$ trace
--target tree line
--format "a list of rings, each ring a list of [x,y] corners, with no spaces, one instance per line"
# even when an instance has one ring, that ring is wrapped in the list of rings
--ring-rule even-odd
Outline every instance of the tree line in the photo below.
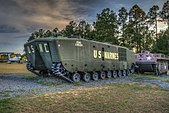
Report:
[[[55,29],[51,30],[47,30],[39,29],[39,31],[35,31],[29,38],[28,41],[32,40],[36,38],[40,38],[55,37],[62,36],[70,38],[81,38],[103,42],[107,42],[113,44],[124,46],[130,49],[136,49],[136,52],[140,52],[142,50],[149,50],[153,52],[160,52],[169,55],[169,1],[166,1],[163,5],[162,9],[160,11],[158,5],[153,5],[149,10],[147,13],[140,7],[136,4],[128,11],[125,7],[121,7],[117,13],[117,14],[111,9],[110,8],[106,8],[102,10],[102,12],[96,15],[96,21],[91,24],[87,23],[84,19],[78,23],[74,21],[70,21],[68,25],[62,30],[60,30],[56,27]],[[159,21],[163,21],[165,20],[167,22],[168,28],[166,31],[161,31],[159,34],[157,31],[157,22]]]

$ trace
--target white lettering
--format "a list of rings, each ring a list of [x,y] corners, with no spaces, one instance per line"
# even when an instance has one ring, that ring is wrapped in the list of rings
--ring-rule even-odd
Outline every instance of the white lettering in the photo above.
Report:
[[[49,49],[47,44],[46,43],[44,44],[45,52],[49,52]]]
[[[75,46],[77,46],[82,47],[84,45],[80,42],[82,41],[76,41]]]
[[[41,52],[43,52],[43,49],[42,44],[39,44],[40,53]]]
[[[35,52],[33,46],[34,45],[31,45],[31,50],[33,54]]]
[[[29,47],[28,45],[27,48],[28,52],[30,55],[31,51]]]

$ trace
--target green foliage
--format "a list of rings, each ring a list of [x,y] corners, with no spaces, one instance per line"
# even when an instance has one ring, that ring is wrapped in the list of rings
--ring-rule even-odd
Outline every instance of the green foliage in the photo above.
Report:
[[[52,36],[52,32],[49,30],[47,30],[44,35],[44,37],[48,37]]]
[[[125,7],[121,7],[123,8],[119,9],[119,11],[118,18],[119,16],[118,20],[118,24],[123,26],[121,27],[124,27],[124,25],[126,25],[128,14],[127,9],[126,11]]]
[[[83,20],[84,21],[80,21],[78,26],[77,27],[77,32],[78,34],[81,38],[85,38],[86,33],[85,35],[86,31],[86,27],[87,23]]]
[[[97,19],[95,25],[95,40],[105,42],[110,42],[114,44],[118,44],[117,33],[117,17],[115,13],[114,14],[113,10],[111,10],[108,8],[104,9],[103,9],[101,13],[102,14],[97,14]]]
[[[41,29],[39,29],[38,34],[39,34],[38,37],[40,38],[44,37],[44,34],[45,30]]]
[[[147,50],[152,51],[152,47],[154,42],[152,37],[150,32],[149,34],[147,29],[145,32],[144,30],[143,39],[144,37],[142,45],[142,50]]]
[[[156,35],[154,35],[157,40],[157,23],[158,19],[157,21],[158,16],[159,12],[158,14],[159,6],[157,5],[153,5],[152,9],[151,7],[147,15],[148,23],[149,25],[150,23],[150,27],[154,27],[156,29],[153,30],[155,34]]]
[[[158,13],[159,7],[158,5],[153,5],[152,9],[151,7],[147,15],[147,19],[148,18],[150,23],[154,23],[156,21]]]
[[[118,45],[124,46],[129,48],[130,49],[136,49],[136,52],[140,52],[142,49],[147,50],[155,52],[160,52],[165,54],[169,54],[168,51],[168,31],[164,32],[166,33],[157,34],[157,18],[160,17],[164,19],[168,20],[168,28],[169,26],[169,1],[168,1],[166,2],[165,2],[161,11],[159,11],[159,6],[157,5],[153,5],[150,9],[146,16],[146,14],[141,7],[140,7],[136,4],[132,7],[131,8],[128,12],[124,6],[120,8],[117,16],[114,11],[109,8],[107,8],[103,9],[101,13],[96,15],[96,20],[97,21],[92,24],[90,24],[83,20],[78,23],[74,21],[70,21],[68,25],[62,30],[60,31],[56,26],[56,28],[52,30],[47,30],[45,33],[45,30],[41,29],[32,33],[28,40],[29,41],[39,38],[56,37],[60,35],[70,38],[82,38],[90,40],[94,40],[103,42],[107,42]]]
[[[91,25],[86,22],[86,21],[83,20],[78,23],[80,24],[78,24],[73,21],[70,22],[69,25],[65,26],[67,27],[61,31],[61,34],[66,37],[71,38],[79,37],[78,38],[90,39],[88,40],[93,39],[94,35],[94,33]]]
[[[160,17],[164,18],[162,19],[167,19],[168,23],[168,30],[169,28],[169,0],[168,1],[164,3],[162,10],[160,13]]]
[[[161,33],[161,34],[157,40],[156,43],[156,45],[153,51],[158,53],[162,53],[168,55],[169,55],[169,48],[168,50],[169,46],[169,30],[167,30],[163,33]]]
[[[125,33],[124,37],[126,42],[125,46],[129,48],[130,49],[132,49],[134,46],[134,39],[133,41],[134,37],[133,32],[134,34],[133,24],[132,23],[128,23],[130,24],[126,25],[126,28],[124,30],[124,35]]]
[[[92,25],[88,24],[85,26],[85,39],[92,40],[95,38],[95,34],[93,28],[92,30]]]
[[[138,53],[139,52],[143,49],[142,48],[144,41],[144,37],[146,36],[144,36],[146,29],[147,31],[146,27],[147,28],[145,24],[145,13],[137,4],[135,5],[130,9],[129,14],[129,24],[131,28],[129,28],[130,30],[133,29],[131,33],[131,31],[126,33],[130,33],[128,34],[132,33],[131,38],[132,48],[136,48]]]
[[[35,35],[36,34],[32,33],[28,40],[28,42],[35,39]]]
[[[129,18],[131,23],[132,22],[136,24],[137,26],[137,24],[145,19],[145,12],[136,4],[130,9],[129,14]]]
[[[120,43],[121,41],[120,45],[123,46],[128,46],[126,45],[130,42],[129,41],[125,35],[125,30],[127,27],[127,22],[128,14],[127,10],[123,7],[119,10],[118,17],[118,24],[120,28],[121,32],[120,31],[121,37],[120,39],[119,37]]]
[[[53,29],[52,34],[53,37],[56,37],[60,35],[60,32],[58,28],[57,27]]]
[[[71,37],[77,34],[76,32],[76,28],[77,26],[76,22],[72,21],[70,21],[69,25],[67,25],[65,29],[63,31],[63,36],[71,38],[69,37]]]
[[[53,31],[48,30],[46,31],[42,29],[39,29],[39,31],[35,31],[34,34],[33,32],[27,41],[29,42],[29,41],[40,38],[54,37],[60,36],[58,35],[61,35],[61,33],[64,34],[60,31],[59,30],[57,27],[52,30]]]
[[[85,22],[87,21],[81,20],[83,21],[80,21],[76,28],[76,32],[78,33],[76,33],[80,38],[89,39],[90,40],[94,38],[94,34],[92,28],[93,27],[89,24]]]

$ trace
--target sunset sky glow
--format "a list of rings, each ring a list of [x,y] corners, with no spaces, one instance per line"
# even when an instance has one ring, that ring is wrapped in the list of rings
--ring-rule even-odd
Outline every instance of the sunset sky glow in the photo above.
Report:
[[[11,52],[22,53],[23,51],[23,45],[26,41],[31,33],[41,28],[46,29],[44,30],[51,29],[58,27],[59,29],[63,29],[71,20],[78,22],[81,20],[85,20],[89,23],[93,23],[96,19],[96,14],[101,12],[103,8],[107,8],[107,7],[111,9],[117,13],[120,8],[125,7],[128,11],[134,4],[138,4],[146,13],[153,5],[158,5],[161,9],[163,4],[168,0],[0,0],[0,52],[5,51]]]

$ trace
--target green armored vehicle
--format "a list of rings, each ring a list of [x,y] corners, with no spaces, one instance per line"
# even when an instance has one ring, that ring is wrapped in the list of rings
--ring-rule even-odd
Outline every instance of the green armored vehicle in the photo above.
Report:
[[[128,49],[124,47],[113,45],[107,43],[103,43],[79,38],[72,38],[60,37],[56,38],[50,37],[49,38],[45,38],[35,39],[26,43],[24,46],[25,49],[28,62],[27,63],[27,69],[32,72],[39,75],[44,75],[48,76],[52,75],[57,76],[71,82],[80,82],[78,81],[83,80],[86,82],[93,80],[95,81],[99,79],[111,78],[112,77],[116,78],[117,77],[126,76],[134,72],[135,62],[135,57],[133,52]]]

